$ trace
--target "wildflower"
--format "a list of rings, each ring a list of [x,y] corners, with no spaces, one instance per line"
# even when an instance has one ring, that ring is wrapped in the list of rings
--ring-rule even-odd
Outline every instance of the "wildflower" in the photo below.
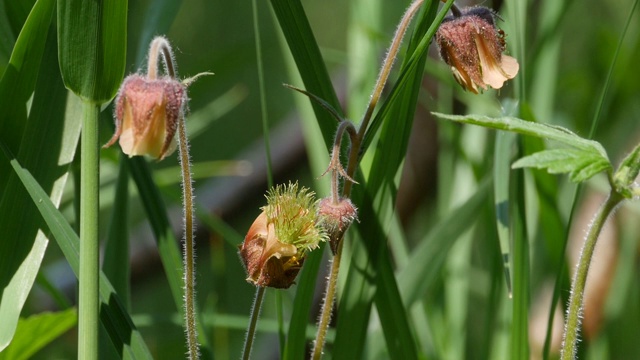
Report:
[[[141,155],[147,155],[161,160],[172,153],[176,147],[176,141],[174,137],[179,121],[183,117],[187,101],[186,85],[168,76],[156,79],[150,79],[134,73],[125,79],[119,91],[116,101],[115,118],[116,130],[113,136],[104,147],[112,146],[118,139],[124,153],[130,156]]]
[[[280,185],[269,191],[267,198],[267,204],[251,226],[240,249],[240,255],[248,274],[247,281],[262,287],[288,288],[292,285],[305,259],[308,252],[318,247],[320,241],[326,241],[327,237],[316,221],[316,203],[314,197],[314,193],[303,187],[299,189],[297,183],[288,186]]]
[[[519,69],[519,65],[516,59],[503,54],[505,47],[505,33],[494,25],[497,17],[490,9],[483,7],[473,7],[462,10],[455,15],[445,18],[436,34],[436,38],[442,59],[449,65],[457,82],[465,89],[477,94],[480,88],[485,89],[489,86],[495,89],[500,89],[506,81],[515,77]]]
[[[357,220],[357,210],[349,198],[341,198],[336,204],[330,196],[321,200],[318,205],[318,216],[319,222],[328,234],[331,249],[334,255],[337,253],[338,246],[343,237],[344,234],[354,220]]]

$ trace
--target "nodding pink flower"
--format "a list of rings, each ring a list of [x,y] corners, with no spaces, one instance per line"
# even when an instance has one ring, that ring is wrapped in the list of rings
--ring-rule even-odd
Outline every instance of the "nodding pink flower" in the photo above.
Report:
[[[457,82],[465,89],[477,94],[481,88],[485,90],[489,87],[500,89],[506,81],[515,77],[519,69],[519,65],[516,59],[503,54],[505,47],[504,32],[496,27],[495,22],[497,17],[493,11],[484,7],[474,7],[461,10],[460,16],[451,16],[444,19],[436,34],[436,39],[442,59],[449,65]]]
[[[175,135],[179,121],[183,117],[188,99],[185,85],[179,81],[169,77],[150,79],[137,74],[133,74],[127,77],[122,84],[116,99],[115,120],[116,130],[113,136],[104,147],[112,146],[118,139],[123,152],[129,156],[146,155],[161,160],[172,153],[176,147]]]

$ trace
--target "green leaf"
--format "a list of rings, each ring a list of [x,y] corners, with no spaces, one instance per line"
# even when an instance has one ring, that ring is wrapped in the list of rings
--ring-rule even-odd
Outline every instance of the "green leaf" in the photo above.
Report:
[[[78,120],[64,115],[67,104],[67,91],[63,88],[58,69],[54,32],[49,30],[54,7],[52,1],[39,1],[32,10],[21,32],[11,57],[11,62],[0,83],[0,143],[6,150],[15,154],[26,167],[32,169],[33,175],[49,195],[54,203],[58,204],[67,179],[66,170],[73,157],[80,129]],[[0,350],[6,347],[12,339],[23,306],[38,272],[48,241],[44,233],[38,230],[44,225],[30,197],[12,170],[9,161],[0,156],[0,214],[0,227],[3,241],[0,241],[0,325]],[[32,98],[28,118],[26,114],[28,97]]]
[[[64,311],[53,313],[41,313],[25,319],[20,319],[13,341],[0,355],[0,360],[17,360],[28,359],[44,347],[69,330],[77,324],[77,313],[75,307]]]
[[[434,283],[444,264],[446,257],[458,238],[472,227],[483,204],[489,195],[491,181],[485,180],[478,188],[475,194],[456,209],[452,211],[435,226],[426,236],[413,251],[408,263],[409,265],[398,274],[399,287],[406,306],[410,306],[423,297]]]
[[[150,167],[143,157],[122,157],[129,167],[129,171],[135,183],[143,204],[157,244],[161,260],[173,299],[179,312],[184,311],[183,300],[183,285],[182,258],[176,237],[168,219],[167,210],[158,188],[151,175]],[[200,312],[197,319],[199,338],[203,358],[209,358],[209,339],[202,325],[201,314]]]
[[[603,158],[598,153],[591,151],[579,149],[555,149],[551,150],[544,150],[522,158],[515,162],[511,168],[520,168],[531,167],[539,169],[545,169],[552,174],[556,174],[569,173],[571,181],[578,183],[587,180],[602,171],[610,168],[609,162]]]
[[[559,126],[527,121],[513,117],[492,117],[477,115],[450,115],[433,112],[434,115],[442,119],[469,124],[481,126],[494,129],[514,132],[526,135],[534,136],[556,141],[580,149],[597,153],[603,160],[609,163],[609,159],[605,150],[600,143],[592,140],[585,139],[565,128]]]
[[[130,278],[129,251],[129,228],[128,224],[129,204],[128,198],[129,194],[129,178],[128,164],[122,159],[127,155],[121,154],[121,159],[115,193],[110,223],[109,224],[106,243],[104,246],[104,254],[102,268],[105,275],[109,278],[126,308],[130,310],[130,295],[131,291],[129,282]]]
[[[389,204],[395,203],[395,178],[404,159],[420,87],[428,45],[446,11],[442,10],[437,16],[438,2],[427,1],[424,5],[414,36],[409,44],[397,82],[367,131],[363,146],[371,142],[377,130],[381,126],[379,145],[373,156],[372,167],[367,177],[368,181],[354,188],[353,201],[360,206],[360,217],[367,220],[366,226],[359,224],[355,226],[366,251],[355,248],[339,310],[341,318],[349,320],[338,321],[334,353],[346,358],[359,358],[363,349],[372,301],[376,302],[390,357],[396,358],[417,358],[416,345],[388,255],[385,235],[388,229],[380,224],[389,224]]]
[[[103,103],[113,98],[117,91],[124,75],[126,52],[127,0],[99,1],[69,0],[59,0],[57,14],[60,68],[63,75],[65,86],[84,99],[96,103]]]
[[[306,90],[324,100],[336,110],[341,112],[341,108],[331,82],[319,48],[316,42],[300,0],[271,0],[272,7],[284,34],[301,76]],[[318,123],[322,131],[327,149],[331,148],[336,125],[335,119],[320,105],[312,102]]]
[[[36,205],[38,210],[61,249],[71,268],[77,277],[79,272],[79,254],[80,240],[64,217],[51,201],[35,179],[29,170],[24,168],[20,163],[10,152],[4,144],[0,143],[0,147],[4,153],[4,157],[8,158],[14,171],[18,176],[24,187],[28,191],[31,198]],[[99,288],[101,305],[100,318],[108,332],[120,356],[135,359],[152,359],[151,355],[139,332],[134,325],[115,291],[104,273],[100,272]]]
[[[320,266],[325,246],[323,242],[316,251],[312,251],[306,259],[300,275],[296,283],[296,294],[289,324],[289,329],[283,353],[283,359],[301,359],[305,358],[306,344],[306,333],[305,329],[307,329],[316,286],[315,280]]]

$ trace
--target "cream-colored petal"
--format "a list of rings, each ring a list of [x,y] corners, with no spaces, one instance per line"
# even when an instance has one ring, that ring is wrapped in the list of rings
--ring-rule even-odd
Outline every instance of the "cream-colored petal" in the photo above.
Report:
[[[481,36],[478,33],[475,37],[476,46],[478,50],[483,82],[495,89],[500,89],[506,80],[511,79],[515,74],[511,77],[503,70],[501,62],[492,55]],[[507,65],[512,73],[514,69],[514,61],[515,63],[515,71],[517,74],[518,65],[514,58],[503,56],[512,59],[513,61],[507,59]]]
[[[517,74],[519,70],[519,65],[516,59],[512,57],[506,55],[502,55],[501,64],[501,68],[503,72],[509,79],[513,79]]]

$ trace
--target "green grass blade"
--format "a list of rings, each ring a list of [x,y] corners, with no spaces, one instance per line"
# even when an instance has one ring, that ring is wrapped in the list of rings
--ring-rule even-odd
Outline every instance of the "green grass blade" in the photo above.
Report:
[[[155,237],[161,259],[177,311],[182,311],[183,295],[182,288],[183,284],[182,279],[182,261],[178,243],[168,219],[166,208],[159,191],[152,178],[150,167],[144,158],[140,157],[135,157],[123,159],[128,163],[130,174],[135,182],[141,200],[147,214],[147,217]]]
[[[366,219],[366,226],[355,225],[367,249],[368,260],[357,253],[347,275],[347,283],[339,311],[340,317],[348,321],[338,321],[335,349],[335,354],[349,358],[359,357],[364,345],[364,336],[369,318],[370,303],[375,298],[390,356],[401,358],[416,358],[416,346],[398,290],[394,275],[387,256],[383,255],[386,247],[385,229],[375,220],[384,222],[385,216],[381,210],[388,204],[392,204],[395,197],[395,177],[405,154],[421,81],[428,41],[424,41],[423,36],[431,30],[435,33],[436,26],[430,26],[436,15],[438,3],[427,1],[424,6],[428,10],[422,12],[424,16],[409,47],[411,56],[406,56],[414,61],[405,59],[401,72],[409,80],[405,86],[396,85],[396,96],[388,98],[379,114],[376,118],[384,119],[380,136],[380,146],[374,154],[368,182],[354,188],[354,202],[360,205],[360,219]],[[362,192],[365,185],[367,194],[375,194],[375,203]],[[375,284],[364,278],[369,275],[378,280]],[[366,272],[359,270],[355,266],[366,264]],[[369,138],[373,136],[372,129],[367,131]],[[379,292],[386,294],[373,296]]]
[[[406,268],[402,269],[398,275],[398,282],[401,294],[407,308],[426,295],[428,289],[433,286],[451,248],[462,234],[473,226],[475,220],[489,194],[492,181],[486,180],[479,187],[474,195],[456,209],[452,211],[433,228],[413,251]],[[467,224],[461,227],[460,224]]]
[[[14,340],[9,347],[0,353],[0,360],[24,360],[28,359],[39,351],[44,347],[75,326],[77,322],[77,313],[75,307],[67,310],[53,313],[40,313],[21,320],[20,319]]]
[[[58,243],[77,278],[80,268],[79,254],[80,240],[63,216],[56,208],[30,172],[26,169],[15,159],[4,145],[0,143],[5,157],[10,160],[11,166],[28,192],[53,236]],[[99,285],[101,307],[100,318],[109,333],[111,339],[122,357],[134,359],[151,359],[152,357],[142,338],[115,292],[109,281],[104,274],[100,272]]]
[[[309,253],[297,281],[296,295],[294,300],[294,304],[289,322],[289,328],[282,358],[292,360],[305,358],[306,342],[307,339],[306,332],[309,322],[309,312],[310,314],[316,285],[316,276],[319,270],[325,246],[323,242],[318,249]]]
[[[494,169],[493,171],[495,180],[493,189],[494,193],[494,202],[496,217],[496,225],[501,254],[502,262],[509,299],[512,297],[511,262],[510,256],[511,254],[509,205],[509,182],[511,167],[511,150],[516,138],[515,134],[505,133],[499,132],[496,137],[496,142],[494,154]]]
[[[48,0],[40,0],[33,8],[20,34],[11,54],[10,62],[0,81],[0,97],[2,101],[0,105],[0,136],[12,152],[17,153],[26,123],[26,103],[34,90],[44,50],[55,5],[54,1]],[[0,179],[0,189],[4,189],[9,178],[3,175]],[[3,165],[0,169],[0,173],[8,175],[10,167]],[[2,270],[2,274],[7,273]]]
[[[271,0],[272,6],[303,81],[306,90],[323,99],[335,109],[341,113],[341,107],[338,101],[318,46],[316,42],[300,0]],[[311,101],[319,125],[323,135],[328,150],[331,146],[336,126],[336,120],[319,105]]]
[[[58,10],[57,14],[60,68],[66,86],[83,99],[100,104],[110,100],[115,96],[124,75],[126,52],[127,0],[104,1],[61,0],[58,4]]]
[[[184,311],[183,300],[182,259],[177,240],[168,219],[166,206],[152,177],[150,167],[144,158],[140,157],[127,158],[126,161],[144,207],[156,241],[171,293],[178,312]],[[196,321],[198,325],[198,338],[201,345],[201,358],[210,358],[209,336],[202,326],[202,312],[198,312],[198,317]]]
[[[111,218],[108,229],[106,243],[104,246],[103,271],[107,277],[111,282],[126,308],[130,310],[130,305],[131,291],[129,282],[130,276],[129,251],[129,228],[128,224],[129,214],[129,188],[128,186],[130,177],[127,163],[123,160],[126,155],[121,154],[121,158],[116,186],[114,203],[112,210]]]
[[[511,359],[529,359],[529,339],[528,330],[529,326],[528,319],[530,298],[529,253],[529,244],[527,235],[525,214],[524,191],[524,174],[523,170],[513,171],[510,201],[511,232],[513,239],[513,300],[511,332]]]
[[[55,36],[48,29],[53,10],[52,5],[42,1],[33,9],[15,48],[11,67],[0,82],[1,92],[8,96],[0,104],[0,141],[7,150],[13,153],[31,169],[43,188],[50,194],[52,200],[58,205],[66,180],[66,167],[73,157],[79,131],[79,122],[64,116],[67,91],[62,88],[56,60]],[[31,200],[12,170],[9,162],[3,156],[0,160],[0,196],[0,225],[3,241],[0,241],[0,334],[0,349],[6,347],[12,339],[22,308],[36,277],[48,242],[44,234],[37,230],[44,225]],[[34,90],[29,117],[16,115],[26,110],[26,99],[22,98],[21,92],[28,93]],[[4,117],[13,114],[17,117]]]

